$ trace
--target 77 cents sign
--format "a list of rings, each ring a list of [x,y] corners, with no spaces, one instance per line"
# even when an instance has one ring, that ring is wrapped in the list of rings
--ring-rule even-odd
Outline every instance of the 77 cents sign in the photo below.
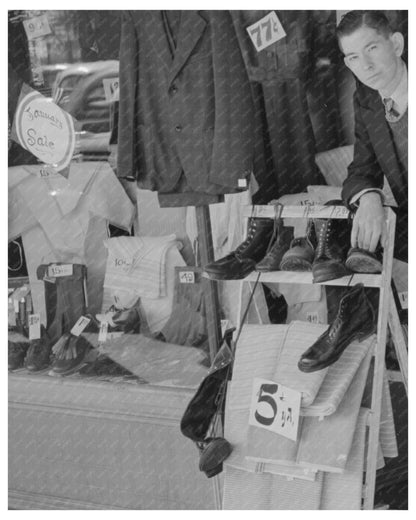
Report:
[[[301,393],[275,382],[258,378],[254,378],[253,385],[249,421],[250,425],[266,429],[295,441],[297,437],[301,399]]]

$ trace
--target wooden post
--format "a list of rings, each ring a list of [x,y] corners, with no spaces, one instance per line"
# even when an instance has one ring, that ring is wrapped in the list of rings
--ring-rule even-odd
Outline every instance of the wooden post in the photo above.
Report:
[[[212,362],[219,348],[221,337],[221,328],[219,310],[219,303],[217,286],[216,282],[203,277],[202,281],[205,300],[207,324],[209,346],[211,362]],[[214,261],[214,252],[212,240],[212,235],[209,206],[196,206],[196,216],[200,259],[202,266]]]

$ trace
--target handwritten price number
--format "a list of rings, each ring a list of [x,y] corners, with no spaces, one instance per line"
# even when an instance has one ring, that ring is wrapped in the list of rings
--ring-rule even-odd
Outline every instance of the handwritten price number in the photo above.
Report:
[[[30,340],[39,339],[40,337],[40,314],[32,314],[30,315],[29,316],[29,338]]]
[[[51,30],[46,15],[32,18],[23,22],[26,32],[28,39],[33,39],[50,34]]]
[[[107,78],[103,79],[103,85],[105,96],[107,101],[118,101],[119,99],[119,78],[114,78],[112,79]]]
[[[98,341],[100,342],[104,342],[107,340],[108,326],[108,322],[104,322],[101,322],[99,332]]]
[[[260,51],[284,37],[286,34],[275,12],[271,12],[254,24],[248,27],[247,30],[257,51]]]
[[[179,274],[180,283],[186,283],[191,284],[195,283],[195,273],[191,271],[184,271]]]
[[[319,323],[319,318],[318,313],[314,312],[309,312],[311,313],[307,313],[307,320],[308,322],[316,324]]]
[[[399,298],[401,305],[402,309],[408,309],[408,291],[404,291],[399,293]]]
[[[60,277],[72,275],[73,273],[72,265],[71,264],[67,264],[65,265],[58,265],[50,266],[49,269],[48,275],[51,277]]]
[[[265,403],[270,406],[272,412],[272,416],[268,416],[262,415],[257,409],[255,412],[255,418],[257,422],[265,426],[271,426],[278,416],[280,419],[280,424],[283,429],[288,422],[292,427],[294,426],[293,411],[290,406],[285,409],[279,410],[278,404],[273,396],[277,393],[279,385],[277,384],[266,384],[261,385],[259,392],[259,397],[257,403]],[[284,402],[285,398],[284,393],[276,398]]]

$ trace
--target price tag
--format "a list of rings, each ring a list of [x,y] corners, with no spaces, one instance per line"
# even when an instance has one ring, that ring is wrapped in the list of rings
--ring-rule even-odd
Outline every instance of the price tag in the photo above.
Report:
[[[40,169],[36,172],[36,176],[39,178],[45,179],[46,178],[57,177],[61,175],[60,173],[56,171],[53,167],[49,165],[47,165],[40,167]]]
[[[52,32],[50,28],[47,16],[45,14],[40,16],[31,18],[23,21],[24,29],[25,29],[28,40],[32,40],[41,37],[51,34]]]
[[[195,282],[195,273],[192,271],[183,271],[179,273],[179,279],[180,283],[194,284]]]
[[[402,310],[403,309],[408,309],[408,291],[402,291],[404,292],[399,292],[398,295]]]
[[[108,102],[114,101],[118,101],[119,99],[119,78],[106,78],[104,79],[103,80],[103,85],[105,97]]]
[[[247,186],[247,180],[245,178],[242,178],[238,179],[238,187],[241,188],[246,188]]]
[[[40,320],[40,314],[31,314],[28,316],[29,322],[29,340],[31,340],[40,339],[41,335]]]
[[[91,319],[84,316],[81,316],[72,328],[70,332],[75,336],[79,336],[88,325],[90,323]]]
[[[48,277],[53,278],[59,277],[70,276],[73,274],[73,265],[71,264],[67,264],[57,265],[55,264],[48,267]]]
[[[308,322],[316,324],[320,323],[319,322],[319,316],[317,312],[308,312],[306,316]]]
[[[258,427],[266,429],[290,439],[296,441],[297,437],[301,399],[301,393],[278,383],[259,378],[255,378],[253,384],[251,404],[249,420],[249,424]]]
[[[102,322],[101,322],[99,331],[98,340],[100,342],[104,342],[107,340],[108,326],[108,322],[104,321]]]
[[[286,34],[279,19],[274,11],[273,11],[246,29],[257,51],[261,51],[286,36]]]

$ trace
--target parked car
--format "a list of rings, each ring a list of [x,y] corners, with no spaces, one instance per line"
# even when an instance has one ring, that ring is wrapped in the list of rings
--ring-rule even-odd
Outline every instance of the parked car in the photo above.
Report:
[[[77,120],[76,130],[79,136],[78,144],[79,144],[78,152],[82,153],[84,158],[93,158],[107,156],[109,152],[109,142],[112,122],[111,122],[113,107],[118,95],[118,85],[119,63],[115,60],[88,62],[70,65],[58,73],[52,91],[53,101]]]

